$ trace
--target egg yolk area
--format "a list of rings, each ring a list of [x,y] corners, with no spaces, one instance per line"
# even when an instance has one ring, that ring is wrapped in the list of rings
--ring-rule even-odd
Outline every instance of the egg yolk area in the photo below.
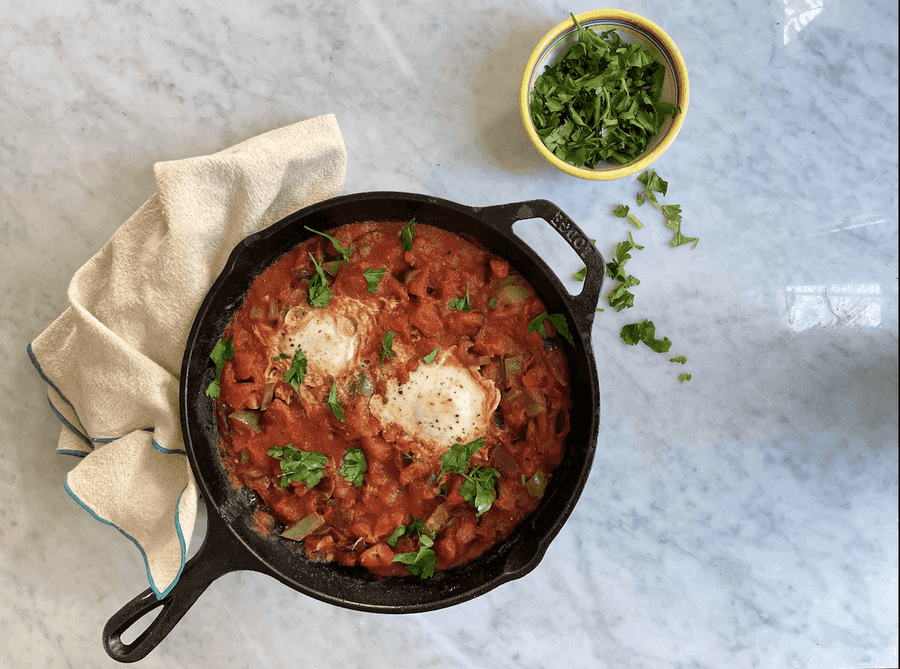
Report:
[[[234,486],[255,490],[260,501],[256,516],[259,532],[280,534],[299,543],[309,559],[363,566],[379,576],[408,576],[406,564],[393,558],[420,550],[423,533],[430,537],[438,571],[473,559],[504,538],[538,506],[545,483],[562,459],[571,403],[566,358],[550,321],[545,321],[544,334],[527,328],[546,309],[529,283],[503,259],[470,240],[438,228],[416,224],[411,250],[403,248],[400,232],[405,222],[366,222],[326,231],[349,253],[346,259],[327,238],[315,235],[284,255],[256,278],[222,338],[231,338],[235,354],[222,368],[217,409],[220,454]],[[305,454],[316,453],[320,476],[312,484],[286,477],[278,449],[289,447]],[[478,470],[491,470],[492,501],[477,508],[464,486]],[[478,442],[461,474],[444,470],[441,459],[452,447]],[[327,306],[310,305],[311,283],[321,282],[319,267],[331,294]],[[349,464],[362,454],[366,470],[354,478]],[[420,521],[420,531],[398,534],[398,526],[412,526]]]

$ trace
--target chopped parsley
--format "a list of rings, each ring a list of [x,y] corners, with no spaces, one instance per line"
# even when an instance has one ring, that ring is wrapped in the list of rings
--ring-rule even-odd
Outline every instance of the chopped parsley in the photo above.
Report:
[[[646,189],[636,195],[637,204],[641,206],[646,202],[650,202],[655,209],[662,212],[667,226],[675,232],[671,242],[672,247],[679,246],[693,242],[694,249],[700,241],[698,237],[686,237],[681,231],[681,206],[676,204],[670,205],[661,205],[654,193],[657,192],[664,196],[667,192],[668,183],[660,177],[654,169],[642,173],[637,179]]]
[[[685,381],[688,381],[692,379],[691,374],[687,373],[683,373],[678,376],[678,380],[682,383]]]
[[[389,538],[385,539],[386,543],[393,548],[405,537],[417,533],[421,536],[427,536],[433,540],[436,532],[427,532],[424,523],[419,519],[415,519],[409,526],[403,525],[398,526]]]
[[[683,365],[687,363],[688,359],[684,356],[676,356],[678,357],[673,357],[668,360],[671,362],[681,364]]]
[[[529,324],[527,330],[527,334],[536,331],[545,339],[547,335],[544,323],[545,320],[550,320],[556,330],[556,332],[565,338],[570,344],[574,345],[573,339],[569,331],[567,321],[563,314],[548,314],[548,312],[544,311],[533,319]]]
[[[478,517],[489,509],[496,497],[494,479],[501,475],[495,469],[477,466],[468,472],[471,458],[485,443],[483,437],[466,444],[455,444],[441,456],[441,470],[439,478],[447,472],[459,474],[466,479],[460,487],[460,493],[467,502],[476,508]]]
[[[432,538],[425,534],[420,533],[419,536],[420,547],[418,551],[398,554],[393,557],[392,562],[399,562],[407,565],[406,569],[409,573],[422,579],[428,578],[434,575],[436,564],[436,555],[432,547],[434,542]]]
[[[467,312],[471,312],[472,310],[469,293],[467,284],[465,296],[453,299],[448,305],[450,309]]]
[[[451,472],[459,474],[463,474],[468,468],[470,459],[486,442],[482,437],[471,442],[464,444],[455,444],[441,456],[441,470],[439,478],[446,472]]]
[[[295,352],[290,366],[285,374],[284,379],[286,383],[290,384],[295,391],[299,391],[299,386],[302,385],[307,369],[308,361],[302,350],[298,347]],[[285,353],[278,358],[284,357],[288,357]]]
[[[385,359],[389,360],[395,358],[395,353],[392,347],[394,336],[394,332],[390,331],[384,335],[382,342],[382,350],[379,356],[380,363],[383,366]]]
[[[494,469],[477,466],[467,474],[462,474],[467,480],[460,486],[460,493],[467,502],[477,509],[476,515],[480,516],[491,508],[496,496],[494,479],[500,477],[500,473]]]
[[[367,289],[369,293],[376,293],[378,288],[379,283],[386,271],[386,268],[376,269],[371,268],[364,270],[363,274],[367,282]]]
[[[267,455],[280,461],[281,473],[279,484],[280,488],[286,488],[293,482],[304,482],[308,488],[312,488],[320,482],[324,474],[324,469],[328,457],[315,451],[306,452],[295,448],[290,443],[282,447],[273,447],[267,451]]]
[[[537,77],[530,101],[530,114],[536,131],[548,149],[560,159],[578,166],[593,168],[603,160],[624,165],[642,154],[667,120],[681,110],[661,99],[666,67],[641,43],[626,43],[613,29],[598,34],[580,25],[572,14],[577,30],[578,40],[569,47],[561,58]]]
[[[649,347],[656,352],[663,353],[668,352],[671,346],[671,342],[666,336],[661,340],[655,338],[655,326],[652,321],[644,319],[643,322],[625,325],[620,331],[620,335],[624,342],[629,345],[635,345],[639,342],[643,342]]]
[[[625,273],[624,266],[631,258],[630,251],[636,248],[640,250],[642,246],[636,245],[631,238],[618,243],[616,249],[616,256],[606,266],[607,275],[612,279],[620,282],[608,295],[607,298],[609,305],[619,311],[634,306],[634,296],[628,289],[641,283],[638,279]]]
[[[362,485],[365,472],[367,471],[367,461],[362,450],[355,447],[351,447],[346,452],[344,458],[344,465],[338,470],[347,482],[358,488]]]
[[[218,398],[220,395],[220,382],[222,370],[226,361],[234,358],[235,352],[233,345],[233,339],[226,339],[222,338],[217,341],[210,355],[216,369],[216,377],[209,385],[205,391],[206,395],[212,398]]]
[[[423,358],[424,363],[430,365],[434,360],[440,348],[441,347],[437,347],[428,354]]]
[[[309,292],[308,299],[310,306],[323,308],[328,306],[332,296],[332,292],[328,284],[322,267],[311,254],[309,254],[316,271],[316,275],[311,278],[308,283]]]
[[[328,239],[332,244],[338,254],[342,256],[345,261],[348,260],[354,249],[352,245],[348,248],[344,248],[339,240],[325,233],[313,229],[307,226],[304,226],[306,230],[322,236]]]
[[[344,417],[337,395],[337,389],[336,382],[333,380],[327,401],[328,406],[332,409],[332,411],[336,418],[342,422],[344,422]]]
[[[403,225],[398,233],[401,239],[401,243],[403,250],[412,251],[412,241],[415,234],[415,229],[416,222],[413,217],[404,227]]]

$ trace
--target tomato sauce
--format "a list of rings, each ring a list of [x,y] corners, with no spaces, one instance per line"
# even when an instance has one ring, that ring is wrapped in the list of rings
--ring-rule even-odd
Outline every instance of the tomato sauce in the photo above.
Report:
[[[428,225],[381,221],[350,224],[327,232],[338,244],[318,234],[282,256],[256,278],[222,338],[232,340],[234,357],[222,367],[217,412],[220,454],[234,486],[255,490],[263,504],[255,515],[261,533],[278,533],[296,541],[309,559],[363,566],[379,576],[426,575],[409,566],[412,555],[431,551],[438,571],[471,560],[499,541],[538,506],[547,479],[562,458],[570,405],[567,363],[550,320],[542,320],[544,335],[528,326],[546,309],[527,281],[504,260],[474,241]],[[298,452],[321,454],[320,480],[311,483],[286,477],[278,453],[289,445]],[[466,443],[473,452],[456,472],[444,469],[442,456]],[[366,470],[354,480],[345,475],[351,448],[363,454]],[[289,381],[298,350],[306,356],[305,374],[295,388]],[[327,306],[311,306],[323,283],[331,295]],[[410,248],[404,248],[403,231],[413,231]],[[474,504],[473,487],[488,495]],[[470,482],[488,472],[479,489]]]

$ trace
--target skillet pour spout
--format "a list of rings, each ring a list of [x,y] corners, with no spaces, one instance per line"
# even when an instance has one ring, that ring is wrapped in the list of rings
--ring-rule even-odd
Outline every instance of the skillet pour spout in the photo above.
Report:
[[[238,243],[199,309],[185,348],[180,381],[181,426],[190,466],[207,506],[208,528],[199,552],[186,563],[180,579],[161,600],[148,589],[112,616],[103,631],[104,648],[116,661],[129,662],[141,659],[161,642],[214,579],[232,571],[249,570],[267,574],[299,592],[336,606],[376,613],[413,613],[438,609],[465,602],[534,569],[570,515],[586,483],[595,452],[600,411],[599,382],[591,342],[591,328],[604,278],[605,260],[584,233],[560,208],[545,199],[474,208],[427,195],[395,192],[369,192],[332,198],[294,213]],[[313,234],[305,228],[328,230],[347,224],[368,221],[407,221],[412,220],[477,239],[484,247],[504,258],[528,280],[550,312],[565,315],[574,344],[562,342],[569,365],[573,409],[562,463],[551,475],[539,507],[519,524],[509,536],[472,561],[437,573],[429,579],[410,577],[378,578],[363,568],[310,561],[296,551],[296,543],[277,536],[264,537],[256,531],[252,516],[258,505],[251,492],[233,487],[219,457],[215,407],[204,391],[215,374],[208,355],[241,304],[253,279],[282,255]],[[545,220],[582,259],[587,269],[582,292],[573,297],[538,253],[513,232],[514,222],[537,218]],[[122,642],[122,635],[146,614],[159,608],[157,618],[131,643]]]

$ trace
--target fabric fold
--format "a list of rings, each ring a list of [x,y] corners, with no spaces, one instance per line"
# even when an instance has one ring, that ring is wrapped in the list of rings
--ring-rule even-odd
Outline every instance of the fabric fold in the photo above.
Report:
[[[181,573],[193,530],[198,494],[183,447],[178,410],[179,377],[184,347],[197,309],[237,242],[297,210],[341,193],[346,170],[346,150],[334,115],[324,115],[259,135],[215,154],[155,164],[157,191],[115,232],[107,244],[76,272],[68,288],[68,308],[28,346],[28,355],[47,384],[49,405],[62,423],[57,451],[83,458],[66,477],[66,491],[97,518],[113,526],[137,544],[145,558],[150,585],[160,598],[168,592]]]

